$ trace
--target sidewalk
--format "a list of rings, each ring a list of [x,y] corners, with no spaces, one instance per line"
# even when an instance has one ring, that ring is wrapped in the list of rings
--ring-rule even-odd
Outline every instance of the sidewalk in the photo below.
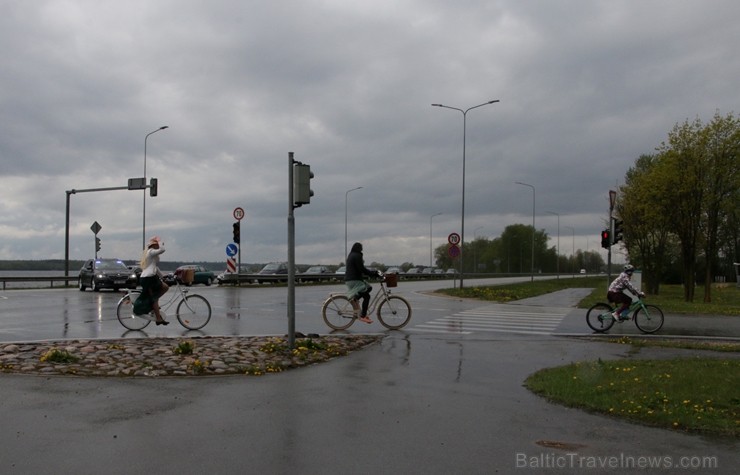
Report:
[[[716,315],[690,315],[664,314],[665,320],[664,324],[660,331],[651,337],[662,338],[674,337],[695,338],[705,338],[740,339],[740,317]],[[572,288],[531,298],[510,302],[511,305],[523,305],[548,307],[574,307],[584,297],[590,294],[593,289],[582,289]],[[556,332],[560,334],[573,334],[592,333],[585,323],[586,309],[573,308]],[[627,335],[631,336],[644,335],[635,327],[634,322],[628,321],[615,325],[607,335]]]

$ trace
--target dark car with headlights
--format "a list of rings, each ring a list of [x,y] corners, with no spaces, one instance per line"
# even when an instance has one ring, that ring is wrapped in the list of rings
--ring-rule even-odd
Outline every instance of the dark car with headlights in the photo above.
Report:
[[[88,287],[95,292],[105,288],[116,291],[122,288],[136,289],[138,279],[135,271],[128,268],[124,262],[118,259],[90,259],[84,264],[79,273],[78,282],[79,290],[83,291]]]

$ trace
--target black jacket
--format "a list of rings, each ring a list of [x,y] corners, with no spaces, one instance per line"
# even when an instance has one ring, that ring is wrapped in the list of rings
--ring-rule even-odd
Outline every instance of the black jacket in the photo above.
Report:
[[[365,267],[361,244],[355,243],[352,248],[351,251],[347,257],[345,275],[345,281],[356,280],[363,280],[363,275],[374,276],[376,272]]]

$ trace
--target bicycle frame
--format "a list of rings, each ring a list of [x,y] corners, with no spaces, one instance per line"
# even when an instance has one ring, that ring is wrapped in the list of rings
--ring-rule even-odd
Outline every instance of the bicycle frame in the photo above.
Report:
[[[168,301],[164,303],[164,304],[160,302],[160,310],[165,311],[169,309],[177,300],[178,297],[184,301],[186,306],[192,311],[185,298],[187,296],[188,290],[187,288],[183,288],[175,278],[175,283],[176,291],[172,292],[171,296],[170,296]],[[132,289],[127,288],[124,293],[130,298],[140,292],[138,289],[133,289],[137,292],[132,292]],[[140,316],[147,319],[147,314]],[[152,314],[152,318],[154,318]]]
[[[387,301],[391,293],[391,291],[386,287],[385,282],[381,280],[380,282],[379,280],[380,288],[371,298],[368,308],[367,314],[370,315],[374,314],[378,305],[382,301]],[[330,296],[346,296],[346,292],[335,292],[330,294]]]
[[[638,298],[632,302],[626,311],[628,314],[632,314],[639,309],[643,309],[648,315],[649,313],[642,299]],[[618,309],[621,305],[614,305],[613,308],[612,313]]]
[[[625,311],[631,317],[623,318],[614,315],[620,306],[611,302],[607,303],[600,302],[592,306],[588,311],[586,315],[586,320],[589,327],[597,333],[607,332],[615,323],[621,323],[630,320],[634,321],[637,328],[644,333],[655,333],[661,328],[664,322],[664,315],[661,309],[654,305],[645,303],[642,298],[636,298]]]

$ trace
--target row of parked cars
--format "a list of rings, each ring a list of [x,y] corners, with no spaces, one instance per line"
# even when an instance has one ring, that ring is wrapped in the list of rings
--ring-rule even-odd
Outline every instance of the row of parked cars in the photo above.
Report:
[[[110,289],[117,291],[122,288],[136,289],[142,269],[134,265],[126,265],[121,259],[88,259],[80,270],[78,278],[78,285],[80,292],[89,288],[94,291],[105,289]],[[204,284],[209,286],[216,281],[216,274],[200,265],[188,265],[179,267],[173,272],[168,273],[163,276],[163,281],[169,285],[174,285],[177,276],[181,275],[185,270],[193,269],[193,281],[185,285]]]
[[[89,259],[80,270],[78,281],[79,290],[83,291],[89,288],[94,291],[98,291],[102,289],[110,289],[117,291],[122,288],[136,289],[142,269],[137,266],[126,265],[121,259]],[[210,286],[215,282],[224,283],[229,281],[229,274],[224,273],[217,275],[203,266],[197,265],[187,265],[179,267],[173,272],[165,274],[163,280],[169,285],[173,285],[177,277],[181,275],[185,270],[192,269],[193,273],[193,280],[185,285],[200,284]],[[305,272],[295,274],[299,281],[318,281],[335,279],[346,272],[344,265],[333,272],[326,266],[310,266]],[[456,274],[456,270],[451,268],[446,270],[431,268],[413,267],[404,272],[398,267],[389,267],[386,272],[409,276],[425,276],[446,275]],[[266,264],[256,275],[275,276],[288,274],[288,263],[280,262]],[[257,277],[255,283],[271,282],[275,281],[274,277],[266,278],[262,280]]]

